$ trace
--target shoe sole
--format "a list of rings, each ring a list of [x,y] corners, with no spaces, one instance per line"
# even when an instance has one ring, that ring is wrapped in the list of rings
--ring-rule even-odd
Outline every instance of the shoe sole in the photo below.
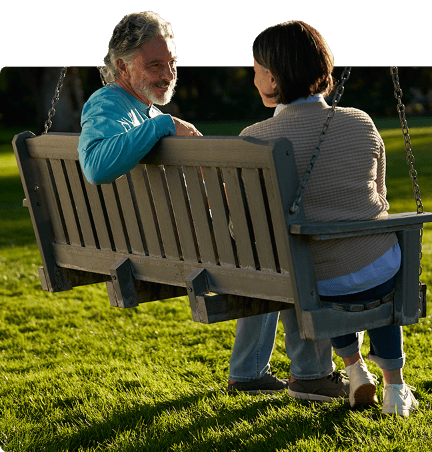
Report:
[[[286,390],[287,389],[283,389],[263,390],[248,390],[232,388],[233,389],[228,389],[228,392],[233,393],[241,392],[242,393],[247,393],[253,395],[266,394],[270,394],[278,392],[282,392]]]
[[[348,396],[344,397],[340,396],[334,397],[326,396],[317,394],[313,394],[300,392],[296,392],[289,389],[288,390],[288,394],[292,397],[298,399],[316,401],[325,401],[329,402],[340,398],[344,400],[348,400]]]
[[[403,409],[399,412],[394,408],[396,407],[388,408],[384,408],[383,406],[382,413],[382,414],[387,415],[398,415],[402,417],[409,417],[410,414],[415,411],[416,408],[414,407]]]
[[[353,408],[359,405],[364,406],[369,406],[376,405],[378,402],[376,395],[376,386],[372,384],[365,384],[356,389],[354,394],[353,401],[350,397],[350,404],[352,408]]]

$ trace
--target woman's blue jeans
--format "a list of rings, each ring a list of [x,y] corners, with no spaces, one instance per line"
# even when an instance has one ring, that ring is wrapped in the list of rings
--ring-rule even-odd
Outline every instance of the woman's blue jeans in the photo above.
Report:
[[[373,329],[367,330],[370,340],[370,350],[368,359],[376,363],[381,369],[388,370],[393,370],[402,368],[405,363],[405,355],[403,352],[403,337],[402,326],[390,325]],[[361,292],[353,294],[340,296],[321,296],[322,301],[341,302],[365,302],[381,298],[391,292],[394,287],[395,281],[394,277],[386,282],[374,288]],[[351,356],[358,351],[358,334],[354,333],[332,338],[331,341],[336,354],[342,358]]]
[[[313,341],[304,340],[300,338],[295,309],[288,309],[279,313],[285,330],[285,345],[287,356],[291,360],[290,373],[294,378],[301,380],[309,380],[321,378],[330,374],[335,368],[332,358],[332,344],[337,355],[343,358],[351,356],[359,351],[362,343],[362,333],[354,333],[343,336],[336,337],[331,340]],[[270,369],[270,361],[275,341],[279,312],[238,319],[237,324],[235,341],[230,361],[230,370],[229,379],[240,382],[251,381],[261,378]],[[392,325],[373,329],[367,331],[370,338],[370,350],[368,358],[377,364],[381,369],[390,370],[402,368],[405,362],[405,356],[403,352],[403,344],[402,327]],[[379,298],[389,293],[394,286],[394,277],[387,282],[368,291],[341,297],[320,297],[326,300],[337,301],[362,301]]]

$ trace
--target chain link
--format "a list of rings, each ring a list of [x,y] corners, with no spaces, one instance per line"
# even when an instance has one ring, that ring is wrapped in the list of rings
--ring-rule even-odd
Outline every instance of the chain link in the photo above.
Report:
[[[311,159],[306,170],[303,175],[302,182],[297,191],[295,200],[293,204],[290,208],[290,214],[296,214],[299,210],[299,205],[303,197],[306,190],[306,184],[311,176],[312,170],[315,163],[320,154],[321,150],[320,146],[325,140],[330,121],[334,116],[336,107],[340,101],[341,98],[344,91],[344,84],[349,78],[351,71],[351,67],[346,67],[342,73],[341,80],[336,89],[331,108],[323,125],[319,138],[317,146],[313,150]]]
[[[415,159],[412,153],[411,142],[407,123],[405,115],[405,107],[402,101],[403,92],[400,86],[398,72],[398,67],[391,67],[390,70],[394,86],[394,95],[398,102],[397,107],[405,143],[405,147],[407,154],[407,163],[410,167],[409,174],[412,180],[413,189],[417,208],[417,213],[423,213],[423,208],[419,186],[417,180],[417,172],[414,167]]]
[[[407,162],[410,167],[409,174],[412,180],[414,195],[417,207],[417,214],[420,214],[424,212],[420,190],[417,180],[417,172],[414,168],[415,159],[412,153],[411,142],[407,123],[405,115],[405,107],[402,101],[403,93],[399,83],[398,68],[396,67],[391,67],[390,70],[392,77],[394,88],[394,95],[397,100],[397,110],[399,114],[400,121],[405,143],[405,147],[407,154]],[[422,249],[423,229],[421,227],[419,237],[419,278],[422,273],[422,267],[421,263],[422,257]],[[421,294],[422,284],[419,280],[419,303],[421,303]]]
[[[67,67],[63,67],[61,70],[59,79],[56,87],[55,94],[51,102],[51,107],[49,111],[48,112],[48,118],[44,125],[45,129],[43,133],[41,134],[47,134],[52,125],[52,119],[56,113],[55,106],[57,103],[59,99],[60,93],[63,87],[64,78],[65,78],[67,71]]]

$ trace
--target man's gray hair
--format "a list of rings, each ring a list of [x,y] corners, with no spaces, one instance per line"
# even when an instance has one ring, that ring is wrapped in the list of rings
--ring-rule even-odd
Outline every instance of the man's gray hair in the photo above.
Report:
[[[167,40],[174,37],[170,23],[161,18],[159,15],[151,11],[128,14],[116,25],[109,43],[109,48],[108,53],[104,59],[105,67],[100,70],[106,83],[110,84],[114,83],[119,72],[116,64],[116,60],[121,59],[128,65],[132,64],[132,59],[135,52],[138,49],[145,43],[150,41],[159,36],[163,37]]]

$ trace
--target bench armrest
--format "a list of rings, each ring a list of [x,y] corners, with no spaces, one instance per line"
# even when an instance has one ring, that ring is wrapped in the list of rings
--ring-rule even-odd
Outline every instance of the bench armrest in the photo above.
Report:
[[[432,222],[432,213],[426,212],[419,214],[415,212],[408,212],[410,213],[391,214],[384,218],[374,220],[352,221],[322,222],[300,223],[295,223],[290,225],[290,233],[297,235],[306,235],[315,240],[324,240],[349,237],[360,235],[394,232],[409,229],[420,229],[425,222]]]

